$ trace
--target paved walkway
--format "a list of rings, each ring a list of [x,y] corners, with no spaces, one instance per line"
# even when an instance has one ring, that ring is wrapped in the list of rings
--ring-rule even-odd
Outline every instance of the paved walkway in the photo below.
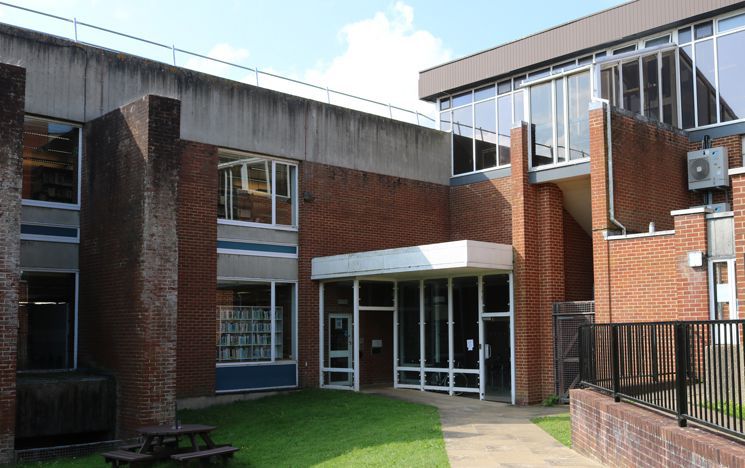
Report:
[[[576,467],[597,467],[601,465],[562,445],[529,420],[533,417],[567,412],[567,407],[518,407],[502,403],[488,402],[466,397],[453,397],[439,393],[389,388],[369,388],[362,391],[408,401],[436,406],[439,410],[448,457],[452,467],[516,467],[549,466]]]

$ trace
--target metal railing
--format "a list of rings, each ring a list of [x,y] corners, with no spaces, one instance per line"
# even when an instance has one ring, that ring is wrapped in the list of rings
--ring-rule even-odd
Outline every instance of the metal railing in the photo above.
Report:
[[[269,89],[277,90],[309,99],[376,114],[382,116],[431,128],[435,128],[436,120],[425,113],[370,99],[306,82],[249,67],[179,48],[175,44],[169,45],[80,21],[76,18],[68,18],[0,1],[1,6],[67,23],[72,27],[63,32],[62,36],[82,44],[123,53],[130,53],[124,50],[113,49],[103,44],[84,40],[86,29],[99,33],[104,33],[158,48],[167,53],[167,61],[161,56],[143,56],[147,58],[179,67],[179,54],[249,73],[240,81],[248,83],[247,78],[251,77],[251,84]],[[209,73],[214,75],[229,78],[220,73]],[[193,67],[184,67],[201,71]]]
[[[611,393],[617,402],[623,398],[676,416],[681,427],[689,420],[745,439],[743,401],[745,390],[745,360],[743,356],[743,339],[745,335],[745,320],[727,321],[699,321],[585,325],[580,328],[579,344],[580,350],[580,385]]]

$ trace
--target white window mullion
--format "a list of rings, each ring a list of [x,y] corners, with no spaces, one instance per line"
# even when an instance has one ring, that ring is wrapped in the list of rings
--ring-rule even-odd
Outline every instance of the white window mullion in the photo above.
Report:
[[[399,361],[398,356],[399,352],[398,341],[399,316],[398,307],[398,286],[397,282],[394,282],[394,297],[393,326],[393,376],[394,388],[398,388],[399,382],[398,369]]]
[[[663,87],[662,64],[662,53],[658,51],[657,56],[657,64],[658,86],[658,107],[659,121],[664,123],[664,115],[663,108],[664,110],[663,95]]]
[[[359,391],[360,385],[360,365],[359,361],[360,351],[359,346],[360,326],[359,322],[360,318],[359,297],[360,284],[358,279],[355,279],[353,283],[353,341],[353,387],[355,391]]]
[[[672,124],[676,126],[683,129],[682,114],[682,87],[680,77],[680,51],[677,47],[674,54],[675,60],[675,86],[677,90],[676,98],[677,122]]]
[[[692,67],[693,88],[694,116],[694,127],[699,127],[698,116],[697,81],[697,77],[696,48],[696,43],[692,41],[690,44],[691,49]],[[695,31],[692,31],[692,34],[695,34]]]
[[[473,89],[471,92],[471,102],[470,106],[471,112],[471,116],[472,150],[472,171],[476,172],[476,136],[475,113],[475,92]]]
[[[419,329],[420,335],[420,390],[424,392],[425,374],[424,368],[425,366],[425,333],[424,329],[425,323],[424,284],[424,280],[420,280],[419,283],[420,311]]]
[[[276,290],[276,284],[273,280],[270,284],[270,331],[271,335],[270,340],[270,344],[271,348],[270,353],[270,360],[275,362],[276,358],[276,316],[275,312],[276,304],[275,294]]]
[[[624,102],[624,92],[623,69],[623,63],[618,61],[618,75],[619,79],[618,88],[619,92],[618,103],[618,108],[625,109]]]
[[[447,281],[448,295],[448,357],[449,369],[448,374],[449,390],[449,394],[453,396],[454,378],[454,356],[453,315],[453,280],[450,276]]]
[[[563,105],[564,123],[564,131],[565,153],[565,163],[571,162],[570,152],[569,129],[569,111],[568,109],[569,105],[568,80],[568,76],[562,77],[563,87],[563,91],[564,101]]]
[[[325,285],[322,281],[319,286],[319,386],[324,387],[324,373],[323,371],[326,348],[324,331],[325,325],[324,300],[324,287]],[[299,366],[299,359],[298,364]]]
[[[553,163],[554,165],[558,163],[557,131],[556,104],[556,99],[555,82],[551,80],[550,84],[551,92],[551,115],[553,125],[552,126],[552,151]]]
[[[274,225],[276,224],[276,179],[276,161],[271,161],[271,173],[269,183],[270,185],[269,190],[271,198],[271,224]]]
[[[640,107],[641,115],[645,116],[645,97],[644,84],[643,61],[641,56],[637,58],[638,68],[638,79],[640,99]]]
[[[715,80],[716,102],[716,117],[715,122],[718,123],[721,121],[720,96],[719,78],[718,55],[718,37],[712,37],[713,46],[714,68]]]
[[[482,401],[485,397],[486,368],[485,355],[485,330],[483,318],[484,301],[483,300],[483,276],[479,276],[477,279],[478,283],[477,292],[478,298],[477,302],[478,306],[477,314],[478,324],[479,344],[478,348],[479,360],[479,394]]]

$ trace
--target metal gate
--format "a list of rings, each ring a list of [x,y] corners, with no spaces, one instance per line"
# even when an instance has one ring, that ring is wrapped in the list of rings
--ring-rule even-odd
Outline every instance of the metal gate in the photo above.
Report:
[[[593,323],[595,314],[594,301],[559,302],[553,304],[554,340],[554,350],[556,393],[564,402],[568,401],[569,395],[569,389],[574,388],[579,382],[580,376],[579,367],[578,330],[581,325]]]

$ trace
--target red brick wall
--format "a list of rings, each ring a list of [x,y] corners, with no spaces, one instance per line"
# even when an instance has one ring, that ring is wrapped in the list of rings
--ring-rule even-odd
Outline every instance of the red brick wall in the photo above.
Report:
[[[79,309],[81,365],[110,369],[116,377],[118,389],[118,429],[120,435],[127,436],[139,425],[170,422],[174,415],[176,376],[177,296],[178,279],[177,190],[180,157],[179,128],[180,104],[176,100],[154,96],[147,96],[86,124],[86,153],[83,166],[80,259],[80,302]]]
[[[527,126],[511,129],[512,176],[512,243],[514,251],[515,368],[516,372],[516,399],[519,404],[535,403],[555,392],[553,358],[552,306],[554,302],[563,301],[565,292],[564,263],[564,218],[562,190],[552,184],[531,185],[528,180],[527,152]]]
[[[706,265],[696,268],[688,266],[688,251],[706,252],[706,225],[704,213],[676,216],[674,234],[626,238],[607,241],[608,264],[607,269],[611,279],[607,306],[599,310],[596,305],[596,321],[603,322],[669,321],[676,320],[704,320],[708,318],[708,289]]]
[[[630,115],[614,109],[612,113],[612,125],[613,163],[616,218],[626,227],[629,233],[648,231],[648,224],[654,220],[657,230],[671,229],[674,224],[669,211],[687,208],[691,205],[687,182],[687,165],[686,158],[689,145],[688,136],[684,133],[655,122],[649,122],[636,115]]]
[[[571,404],[572,444],[573,449],[606,465],[616,467],[726,466],[745,466],[745,446],[719,435],[693,427],[679,428],[675,418],[624,402],[615,403],[612,398],[590,390],[575,389],[570,391]]]
[[[18,328],[18,286],[20,279],[20,209],[22,170],[22,148],[26,69],[0,63],[0,240],[0,322],[0,464],[13,462],[16,401],[16,352]]]
[[[605,241],[605,231],[615,232],[619,229],[609,219],[605,112],[601,108],[590,111],[592,221],[596,322],[609,322],[660,320],[701,319],[708,318],[708,289],[705,267],[693,268],[688,266],[687,251],[707,251],[705,218],[703,213],[672,217],[669,211],[686,208],[689,203],[685,159],[687,144],[683,135],[654,124],[614,111],[612,115],[613,158],[616,189],[616,218],[630,229],[648,230],[647,222],[654,219],[658,231],[674,229],[675,235],[649,236]],[[630,181],[635,173],[646,176],[636,178],[638,182]],[[655,161],[660,166],[655,169],[647,163]]]
[[[512,179],[508,177],[491,180],[471,184],[450,187],[450,234],[452,240],[473,240],[506,244],[512,244]]]
[[[179,398],[210,395],[214,393],[215,379],[215,331],[217,327],[216,295],[210,293],[216,289],[217,189],[217,147],[182,140],[179,169],[178,194],[178,303],[177,376],[176,391]]]
[[[563,215],[564,247],[565,301],[581,301],[593,299],[593,252],[592,239],[565,209]]]
[[[448,187],[441,185],[364,172],[303,161],[300,167],[300,193],[308,192],[314,196],[313,201],[300,201],[299,260],[299,314],[298,318],[299,336],[307,338],[299,340],[300,385],[317,387],[319,371],[318,367],[319,353],[317,337],[318,333],[318,282],[311,281],[311,259],[316,257],[371,250],[444,242],[449,240]]]

